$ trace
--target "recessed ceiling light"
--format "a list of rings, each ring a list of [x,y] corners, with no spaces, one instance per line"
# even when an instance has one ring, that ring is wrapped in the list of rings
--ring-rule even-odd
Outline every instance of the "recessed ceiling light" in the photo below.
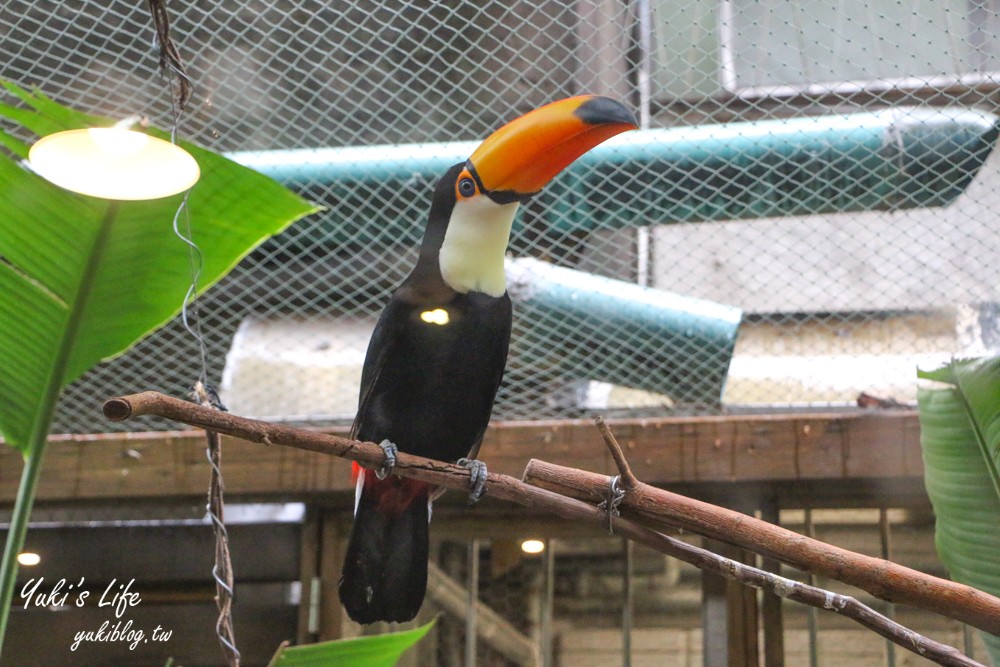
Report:
[[[29,567],[38,565],[41,559],[39,554],[31,552],[22,552],[17,555],[17,560],[20,565]]]
[[[544,551],[545,547],[545,543],[543,541],[536,539],[529,539],[522,541],[521,548],[524,553],[531,554],[538,554]]]

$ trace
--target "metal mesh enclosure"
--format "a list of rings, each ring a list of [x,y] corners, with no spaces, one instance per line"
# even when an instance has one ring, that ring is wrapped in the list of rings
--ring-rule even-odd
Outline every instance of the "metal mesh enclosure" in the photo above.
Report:
[[[199,303],[210,368],[233,412],[310,421],[351,418],[368,334],[389,292],[411,269],[437,168],[478,140],[514,116],[554,99],[582,92],[609,94],[634,107],[643,127],[582,160],[521,211],[511,244],[513,286],[518,289],[512,352],[495,417],[513,419],[612,411],[649,412],[846,405],[864,391],[905,401],[914,397],[914,366],[992,348],[1000,338],[998,325],[1000,162],[995,156],[1000,1],[926,0],[903,3],[719,0],[440,1],[319,3],[308,0],[172,3],[174,35],[195,84],[194,103],[181,120],[180,135],[272,174],[326,208],[258,249]],[[114,117],[143,114],[162,127],[172,122],[166,84],[157,73],[151,22],[144,4],[7,0],[0,12],[0,76],[85,110]],[[108,430],[97,406],[108,395],[144,389],[186,393],[201,363],[191,338],[176,321],[71,387],[53,430],[71,433]]]

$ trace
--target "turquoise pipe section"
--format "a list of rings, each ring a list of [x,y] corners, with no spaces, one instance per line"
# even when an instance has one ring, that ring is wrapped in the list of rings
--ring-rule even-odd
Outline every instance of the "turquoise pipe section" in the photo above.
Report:
[[[696,222],[823,213],[888,210],[948,205],[962,193],[979,170],[996,143],[1000,120],[992,114],[966,109],[899,108],[876,112],[649,131],[623,135],[618,143],[600,154],[588,154],[574,168],[574,178],[558,183],[565,190],[551,195],[575,204],[558,223],[575,228],[654,224],[664,222]],[[612,198],[615,207],[603,202]]]
[[[552,235],[636,226],[831,212],[886,210],[950,204],[967,186],[997,142],[998,117],[970,109],[899,108],[875,112],[636,131],[621,135],[586,154],[539,195],[539,228]],[[443,143],[231,153],[231,158],[305,192],[329,208],[310,233],[298,242],[335,244],[416,243],[421,235],[433,181],[450,165],[466,159],[478,142]]]
[[[507,260],[508,291],[515,304],[519,330],[512,338],[512,348],[519,363],[526,364],[544,376],[559,376],[576,380],[596,380],[667,395],[676,403],[704,403],[721,400],[741,318],[740,309],[553,265],[533,259],[523,258]]]

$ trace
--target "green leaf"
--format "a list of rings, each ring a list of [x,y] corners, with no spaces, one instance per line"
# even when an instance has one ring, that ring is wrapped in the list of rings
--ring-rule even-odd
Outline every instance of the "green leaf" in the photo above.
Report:
[[[1000,442],[1000,396],[997,383],[1000,379],[1000,359],[957,361],[948,366],[947,373],[935,373],[937,380],[950,374],[954,386],[940,389],[919,388],[918,399],[926,487],[936,515],[936,545],[939,556],[955,580],[995,595],[1000,595],[1000,562],[995,555],[1000,552],[1000,493],[995,476],[997,447]],[[982,633],[994,664],[1000,664],[1000,637]]]
[[[956,359],[940,369],[922,375],[922,377],[954,385],[959,389],[958,396],[964,403],[971,428],[975,433],[975,441],[983,457],[983,464],[993,483],[996,496],[1000,499],[1000,358],[985,358],[981,359]]]
[[[951,363],[949,363],[941,367],[931,370],[917,369],[917,377],[921,379],[931,380],[948,384],[955,384],[955,379]]]
[[[0,145],[19,157],[27,159],[29,147],[12,136],[0,130]]]
[[[20,165],[27,147],[13,135],[31,131],[40,136],[59,131],[114,123],[61,106],[39,93],[31,93],[3,80],[0,85],[20,100],[21,106],[0,105],[0,117],[21,130],[0,134],[0,162],[0,369],[0,435],[23,452],[26,460],[0,564],[0,649],[5,635],[17,570],[16,556],[24,541],[52,415],[63,388],[97,363],[122,352],[179,313],[191,282],[188,246],[173,233],[173,220],[184,195],[148,202],[111,202],[72,194],[45,181]],[[192,238],[204,250],[199,292],[216,282],[259,243],[317,208],[272,180],[210,152],[182,143],[198,163],[203,177],[190,193],[186,209]],[[149,133],[164,139],[167,134],[151,129]]]
[[[272,659],[268,667],[326,667],[334,665],[338,667],[393,667],[404,652],[425,636],[434,625],[435,620],[425,625],[408,631],[332,641],[296,647],[281,647]]]
[[[113,125],[116,121],[98,116],[87,114],[56,103],[38,91],[30,92],[10,82],[0,80],[0,86],[19,99],[28,108],[0,105],[0,116],[10,117],[23,127],[33,132],[40,137],[64,130],[88,127]]]
[[[13,158],[0,153],[0,292],[0,390],[0,430],[8,443],[25,450],[52,387],[60,390],[102,360],[114,357],[179,313],[190,279],[188,247],[174,235],[171,222],[183,196],[152,201],[114,204],[64,191],[23,168]],[[199,292],[218,281],[258,244],[317,208],[268,178],[209,151],[182,142],[198,163],[203,176],[190,195],[188,206],[192,236],[204,252]],[[114,122],[67,109],[47,98],[4,82],[2,86],[22,100],[23,107],[0,106],[0,116],[34,133],[46,133]],[[1,144],[21,155],[17,142],[6,135]],[[151,129],[148,133],[165,138],[167,134]]]

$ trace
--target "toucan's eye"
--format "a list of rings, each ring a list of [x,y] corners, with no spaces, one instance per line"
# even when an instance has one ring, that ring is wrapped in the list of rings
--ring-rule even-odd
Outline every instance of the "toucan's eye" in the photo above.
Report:
[[[470,177],[463,177],[458,182],[457,188],[460,196],[465,197],[471,197],[475,195],[477,188],[474,179]]]

